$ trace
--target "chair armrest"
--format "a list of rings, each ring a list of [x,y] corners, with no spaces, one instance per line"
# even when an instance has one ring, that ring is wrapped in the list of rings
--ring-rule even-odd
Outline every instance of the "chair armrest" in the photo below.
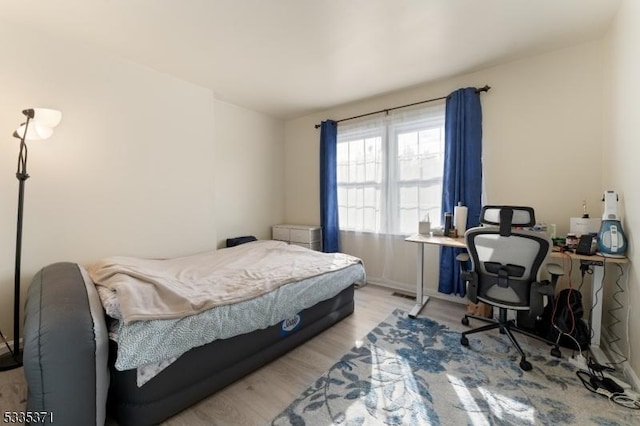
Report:
[[[547,272],[551,275],[551,285],[555,290],[555,287],[559,278],[560,277],[564,275],[564,269],[560,266],[554,263],[550,263],[546,265]]]
[[[469,270],[468,266],[468,262],[470,258],[469,254],[466,252],[462,252],[464,253],[459,253],[456,257],[460,267],[461,277],[467,284],[467,289],[466,293],[468,300],[474,303],[478,303],[477,297],[478,277],[476,272]]]
[[[466,295],[469,301],[473,303],[478,303],[477,295],[478,289],[478,276],[476,272],[470,271],[465,271],[467,272],[462,272],[461,277],[467,284]]]
[[[547,272],[551,275],[551,281],[547,280],[532,283],[530,290],[530,315],[536,317],[542,315],[544,309],[543,296],[546,295],[552,303],[555,295],[555,288],[559,277],[564,275],[564,269],[560,266],[554,263],[550,263],[546,265]]]
[[[553,276],[563,276],[564,274],[564,269],[559,265],[554,263],[550,263],[546,265],[546,266],[548,273]]]
[[[546,295],[551,300],[553,300],[555,293],[555,284],[557,280],[557,276],[555,276],[555,280],[551,282],[547,280],[540,282],[533,282],[530,288],[530,299],[529,303],[530,307],[530,316],[538,317],[538,316],[542,315],[544,309],[543,296]]]
[[[464,275],[469,270],[468,266],[468,262],[470,258],[468,253],[464,252],[463,253],[459,253],[456,257],[456,261],[458,262],[462,275]]]

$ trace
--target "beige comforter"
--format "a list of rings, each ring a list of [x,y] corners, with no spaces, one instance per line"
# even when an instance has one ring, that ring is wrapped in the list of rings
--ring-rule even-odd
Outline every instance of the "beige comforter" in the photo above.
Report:
[[[95,285],[107,287],[116,293],[124,321],[182,318],[217,306],[235,303],[257,297],[286,284],[344,268],[361,261],[357,258],[341,253],[322,253],[277,241],[256,241],[231,248],[203,253],[186,257],[158,260],[127,257],[109,257],[87,268]]]

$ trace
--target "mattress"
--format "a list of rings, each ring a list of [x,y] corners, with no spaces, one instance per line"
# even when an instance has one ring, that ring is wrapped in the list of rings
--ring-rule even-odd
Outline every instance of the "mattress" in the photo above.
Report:
[[[109,397],[109,413],[122,425],[144,425],[157,424],[197,401],[223,388],[256,369],[289,351],[351,314],[354,309],[354,286],[351,285],[332,298],[321,302],[301,312],[299,325],[290,332],[284,333],[282,324],[277,324],[268,328],[211,343],[188,351],[173,364],[141,388],[136,385],[136,370],[118,371],[113,366],[117,344],[111,340],[110,356],[111,382]]]
[[[284,321],[294,324],[299,312],[334,296],[352,284],[365,282],[365,272],[360,260],[349,255],[321,253],[276,241],[257,241],[237,247],[179,258],[165,259],[149,259],[116,257],[104,259],[89,268],[106,312],[113,320],[110,325],[110,338],[119,344],[114,368],[121,370],[137,369],[137,383],[140,387],[189,350],[217,340],[230,338],[272,326]],[[241,297],[230,293],[231,288],[240,292]],[[169,303],[162,299],[163,295],[168,297]],[[153,308],[149,308],[144,302],[150,302]],[[137,299],[137,304],[132,304],[131,299]],[[199,308],[211,305],[207,310]],[[149,318],[137,320],[130,318]]]
[[[300,312],[324,300],[330,299],[354,283],[365,283],[365,272],[361,264],[355,264],[343,269],[282,286],[258,298],[230,305],[220,306],[180,320],[167,320],[141,321],[127,325],[118,321],[111,328],[110,338],[118,342],[118,351],[115,366],[118,370],[137,369],[137,385],[142,386],[188,350],[221,339],[226,339],[288,321],[290,327],[295,326]],[[118,334],[119,330],[125,330],[125,334]]]
[[[87,268],[95,286],[108,288],[115,293],[119,303],[119,311],[124,322],[161,319],[177,319],[196,314],[217,306],[232,304],[255,298],[286,284],[341,269],[355,263],[361,263],[360,259],[341,253],[323,253],[276,241],[256,241],[231,248],[209,251],[187,256],[162,259],[117,256],[101,259]]]
[[[27,410],[55,412],[56,424],[75,425],[105,424],[105,408],[109,406],[109,413],[121,426],[132,425],[139,426],[157,424],[294,348],[352,313],[354,309],[354,286],[350,285],[335,296],[300,312],[297,322],[286,321],[254,332],[220,340],[189,350],[172,365],[141,388],[136,386],[136,370],[118,371],[114,366],[117,344],[107,338],[104,314],[97,293],[84,276],[82,268],[73,263],[58,263],[45,267],[36,274],[29,288],[25,310],[25,332],[24,367],[29,389]]]

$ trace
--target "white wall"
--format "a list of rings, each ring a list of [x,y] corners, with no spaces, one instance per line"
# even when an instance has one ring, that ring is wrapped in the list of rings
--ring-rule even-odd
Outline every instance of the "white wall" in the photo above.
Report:
[[[626,291],[615,296],[623,303],[623,308],[615,310],[618,306],[611,298],[616,289],[615,280],[618,275],[618,269],[610,266],[607,270],[609,274],[606,284],[604,320],[608,326],[615,321],[607,311],[612,310],[621,323],[610,328],[620,339],[617,343],[623,355],[628,356],[631,366],[635,372],[640,372],[640,316],[637,309],[640,305],[640,274],[638,268],[640,257],[636,239],[640,228],[640,188],[638,184],[638,172],[640,156],[640,129],[638,125],[638,99],[640,99],[640,58],[638,54],[638,45],[640,41],[640,2],[633,0],[624,0],[621,6],[607,39],[609,55],[607,59],[605,119],[606,129],[602,151],[605,188],[616,190],[620,195],[619,212],[623,219],[622,224],[629,242],[627,255],[631,262],[625,268],[625,275],[620,281],[620,286]],[[627,313],[629,322],[627,326]]]
[[[282,223],[284,219],[284,126],[282,121],[216,99],[215,106],[216,125],[215,130],[216,150],[215,177],[215,190],[217,203],[216,214],[216,230],[219,247],[226,247],[226,238],[248,235],[253,235],[260,239],[271,239],[271,225]]]
[[[41,106],[63,110],[63,120],[49,141],[29,143],[29,179],[26,183],[22,275],[23,300],[32,275],[45,264],[63,260],[88,263],[109,255],[132,255],[150,257],[179,256],[216,248],[219,240],[235,233],[250,233],[265,237],[269,224],[283,221],[282,168],[276,156],[281,155],[283,122],[215,100],[212,91],[85,47],[78,42],[59,39],[3,24],[0,28],[0,57],[5,58],[0,73],[0,136],[0,189],[0,273],[0,327],[7,338],[12,338],[13,265],[15,245],[17,195],[18,184],[15,176],[19,143],[10,134],[24,118],[20,112],[24,108]]]
[[[597,41],[542,55],[511,62],[473,73],[389,95],[382,96],[289,121],[285,124],[286,156],[286,220],[292,222],[319,223],[319,173],[318,169],[319,133],[313,125],[327,118],[338,119],[445,95],[460,87],[490,85],[493,89],[482,95],[483,115],[484,176],[488,203],[529,205],[535,208],[538,220],[556,224],[559,236],[569,231],[569,217],[582,214],[582,201],[586,199],[591,215],[601,215],[601,161],[603,82],[602,43]],[[410,290],[415,289],[415,247],[400,240],[394,240],[395,258],[386,274],[392,285]],[[375,281],[383,275],[385,262],[375,244],[353,234],[344,234],[343,249],[364,259],[369,279]],[[436,248],[427,248],[427,278],[431,292],[437,288]]]

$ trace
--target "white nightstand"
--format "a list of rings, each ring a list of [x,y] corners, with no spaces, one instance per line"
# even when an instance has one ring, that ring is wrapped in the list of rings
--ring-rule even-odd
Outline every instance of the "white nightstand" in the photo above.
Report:
[[[272,227],[272,239],[286,242],[290,244],[294,244],[319,251],[321,250],[321,226],[297,225],[281,224],[283,225],[276,225]]]

